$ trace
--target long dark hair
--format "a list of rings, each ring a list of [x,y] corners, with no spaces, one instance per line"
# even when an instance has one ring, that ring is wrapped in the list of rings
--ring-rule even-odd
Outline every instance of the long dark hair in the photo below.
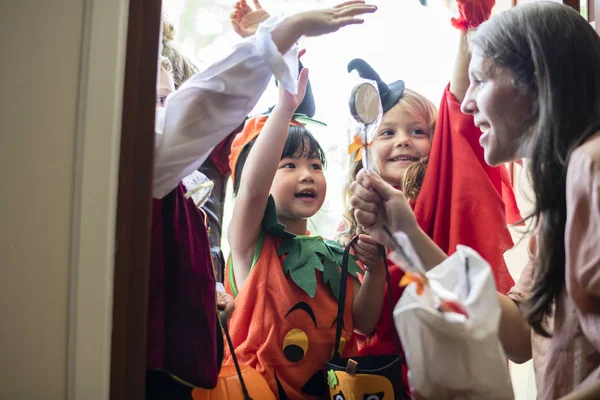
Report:
[[[535,209],[526,219],[533,219],[538,243],[533,291],[528,303],[527,319],[536,332],[545,336],[550,336],[544,326],[546,317],[551,315],[554,300],[565,288],[565,248],[564,237],[567,211],[566,206],[566,174],[570,156],[574,150],[598,130],[600,119],[600,38],[588,22],[570,7],[551,2],[537,2],[519,6],[499,14],[480,26],[469,38],[471,46],[512,71],[515,87],[519,89],[530,89],[533,94],[533,110],[530,128],[522,137],[526,139],[520,144],[530,160],[528,170],[535,195]]]
[[[304,127],[294,125],[290,125],[288,129],[288,133],[282,154],[280,159],[297,157],[318,158],[324,167],[326,166],[326,160],[324,151],[318,142],[310,132]],[[233,192],[237,195],[242,177],[242,172],[248,156],[256,140],[256,138],[244,146],[240,153],[235,167],[234,176],[240,178],[234,180]]]

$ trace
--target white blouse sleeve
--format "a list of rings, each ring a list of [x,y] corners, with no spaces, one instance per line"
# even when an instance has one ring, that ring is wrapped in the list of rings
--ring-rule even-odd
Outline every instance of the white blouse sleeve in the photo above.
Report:
[[[260,25],[256,34],[237,44],[228,55],[187,81],[167,98],[165,105],[164,123],[156,128],[156,143],[153,188],[153,197],[160,199],[173,190],[182,179],[200,166],[206,159],[214,147],[240,125],[259,100],[273,75],[291,93],[297,93],[298,58],[295,46],[283,56],[279,52],[271,36],[271,32],[281,21],[283,17],[273,17]]]

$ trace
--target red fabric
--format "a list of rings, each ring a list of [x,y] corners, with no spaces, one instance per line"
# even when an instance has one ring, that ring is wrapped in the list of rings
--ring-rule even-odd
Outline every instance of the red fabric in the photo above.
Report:
[[[506,294],[514,284],[504,260],[503,253],[514,246],[506,223],[517,222],[520,216],[505,166],[491,167],[485,162],[479,140],[481,133],[473,124],[473,118],[462,113],[458,102],[447,87],[442,98],[425,179],[416,202],[411,203],[420,226],[447,254],[453,254],[457,244],[468,245],[480,253],[491,265],[498,290]],[[390,305],[386,296],[380,320],[372,334],[368,336],[356,335],[360,355],[379,355],[395,353],[394,337],[397,333],[391,315]],[[397,303],[405,289],[398,284],[405,273],[388,260],[392,288],[393,306]],[[409,388],[406,368],[403,372],[403,382]],[[505,206],[503,198],[507,201]]]
[[[509,177],[505,166],[489,167],[483,157],[483,149],[479,144],[480,130],[474,126],[472,117],[462,114],[458,102],[447,87],[441,102],[426,175],[416,203],[411,202],[421,228],[448,254],[453,254],[457,244],[468,245],[477,251],[491,264],[498,289],[501,293],[507,293],[514,283],[502,256],[513,244],[506,222],[519,214],[510,183],[503,185],[503,176]],[[380,320],[373,333],[367,337],[357,335],[359,355],[378,355],[395,353],[394,337],[397,333],[391,315],[390,305],[386,296]],[[405,273],[389,261],[393,305],[397,303],[404,289],[398,284]],[[407,374],[405,370],[402,378],[408,388]],[[508,202],[506,215],[502,194]]]
[[[210,155],[211,159],[221,175],[224,176],[228,176],[231,172],[229,164],[229,156],[231,152],[231,147],[233,140],[238,133],[243,129],[243,123],[239,128],[234,131],[227,137],[220,142],[213,150]]]
[[[502,165],[501,171],[502,191],[502,196],[505,206],[506,218],[507,224],[516,224],[523,219],[522,218],[516,201],[514,192],[512,187],[510,175],[508,169],[506,165]],[[519,225],[525,225],[523,222]]]
[[[181,184],[162,199],[153,199],[151,254],[149,272],[148,312],[147,321],[147,362],[146,366],[148,370],[163,369],[196,386],[211,388],[216,385],[218,372],[216,290],[209,242],[203,214],[196,206],[191,198],[185,199],[185,187]]]
[[[454,27],[465,32],[469,29],[478,27],[482,23],[488,19],[495,4],[495,0],[457,0],[457,5],[459,13],[459,18],[452,18],[451,22]]]
[[[505,207],[502,196],[503,190],[502,180],[503,172],[507,177],[506,166],[492,167],[485,163],[483,149],[479,144],[480,130],[474,126],[472,116],[463,114],[460,110],[460,105],[447,86],[440,107],[427,172],[414,209],[417,220],[424,231],[449,255],[455,251],[457,243],[470,246],[489,262],[493,270],[497,288],[502,293],[507,293],[514,284],[503,257],[504,252],[514,245],[506,223]],[[517,204],[513,202],[509,205],[514,212]],[[506,187],[506,191],[512,193],[512,189]],[[515,196],[506,195],[507,200]]]

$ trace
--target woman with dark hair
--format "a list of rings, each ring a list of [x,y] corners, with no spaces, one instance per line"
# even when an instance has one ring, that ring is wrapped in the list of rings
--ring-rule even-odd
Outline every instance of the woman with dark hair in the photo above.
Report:
[[[536,375],[538,399],[555,399],[577,390],[583,391],[600,379],[600,253],[597,249],[600,242],[600,38],[587,21],[571,8],[557,3],[537,2],[516,7],[492,18],[468,37],[472,54],[469,70],[470,85],[461,107],[462,112],[474,115],[475,123],[483,133],[480,139],[487,164],[494,165],[523,158],[529,158],[529,173],[535,196],[535,208],[527,218],[533,220],[534,234],[531,244],[531,261],[508,296],[498,295],[503,313],[500,325],[500,337],[507,355],[512,361],[523,362],[533,357]],[[386,243],[379,219],[396,231],[406,231],[426,265],[433,267],[446,257],[418,227],[404,196],[373,174],[361,173],[353,185],[355,215],[367,233]]]

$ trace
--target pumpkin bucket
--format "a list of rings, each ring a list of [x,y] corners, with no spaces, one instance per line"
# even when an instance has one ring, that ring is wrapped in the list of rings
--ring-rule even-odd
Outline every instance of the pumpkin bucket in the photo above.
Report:
[[[239,365],[227,326],[227,318],[225,312],[220,312],[220,323],[228,344],[234,364],[222,366],[218,376],[216,388],[211,389],[195,388],[192,392],[192,396],[193,400],[255,400],[276,400],[274,395],[265,379],[253,368],[247,365]]]
[[[221,368],[218,378],[216,387],[209,390],[201,388],[195,388],[192,392],[192,396],[193,400],[198,400],[245,399],[244,394],[238,374],[234,365],[226,365]],[[240,371],[249,394],[254,399],[259,400],[275,400],[275,397],[264,378],[254,369],[246,365],[240,365]]]
[[[357,236],[347,246],[344,252],[342,264],[342,275],[340,283],[340,300],[338,304],[338,311],[336,332],[335,351],[332,359],[327,363],[325,371],[329,388],[331,400],[370,400],[393,399],[398,400],[410,398],[407,393],[402,382],[402,373],[403,357],[401,356],[400,345],[396,337],[396,354],[359,356],[351,359],[341,357],[339,347],[343,323],[349,254],[352,244],[356,242]],[[381,251],[385,267],[389,301],[393,308],[390,277],[385,252]]]

